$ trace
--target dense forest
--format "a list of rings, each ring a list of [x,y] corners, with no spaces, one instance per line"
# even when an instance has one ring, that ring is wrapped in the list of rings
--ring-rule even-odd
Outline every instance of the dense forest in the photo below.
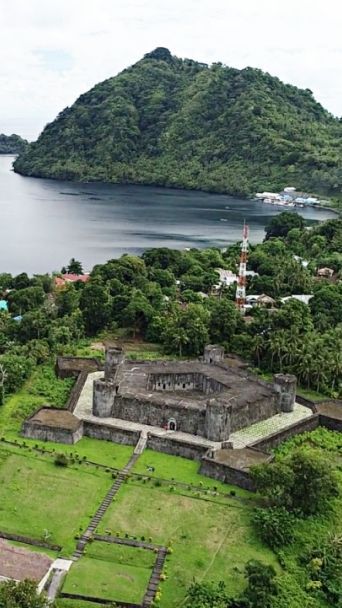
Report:
[[[161,345],[164,352],[179,356],[199,356],[208,342],[222,343],[227,351],[240,355],[259,373],[266,374],[282,371],[295,373],[302,386],[337,398],[341,393],[342,367],[342,281],[342,220],[331,220],[310,229],[305,227],[299,215],[287,212],[271,220],[263,243],[250,248],[249,267],[257,273],[248,282],[247,294],[267,294],[273,301],[267,306],[254,306],[244,318],[235,305],[235,285],[228,287],[219,284],[218,267],[236,272],[240,250],[239,243],[229,247],[223,252],[218,249],[180,251],[164,248],[147,250],[141,257],[126,255],[95,266],[87,282],[78,282],[59,288],[51,275],[29,277],[24,273],[14,277],[6,273],[0,274],[0,296],[6,301],[8,310],[0,311],[0,362],[7,374],[5,393],[16,390],[36,365],[48,360],[56,353],[74,352],[77,342],[85,336],[97,336],[102,330],[121,336],[130,336]],[[295,294],[308,294],[312,296],[308,304],[291,298],[285,301],[281,298]],[[329,278],[317,277],[317,268],[328,267],[335,273]],[[81,262],[72,260],[66,270],[70,272],[82,272]]]
[[[298,377],[298,393],[313,399],[342,396],[342,219],[333,219],[309,228],[297,213],[285,212],[271,219],[262,243],[249,248],[248,268],[256,274],[248,278],[247,294],[271,296],[266,305],[256,305],[243,315],[235,306],[235,286],[220,285],[218,269],[237,270],[240,252],[239,242],[222,250],[216,248],[180,251],[164,248],[146,250],[141,257],[127,254],[94,267],[90,275],[84,276],[81,262],[74,259],[56,275],[36,275],[0,273],[0,412],[8,433],[18,429],[23,419],[37,409],[37,403],[51,403],[62,408],[72,387],[73,379],[60,380],[54,376],[55,355],[94,355],[100,341],[113,340],[154,348],[149,354],[184,358],[198,356],[208,342],[223,344],[227,352],[243,357],[253,372],[269,380],[272,374],[281,371],[293,373]],[[275,567],[254,559],[246,562],[244,569],[244,590],[234,593],[224,581],[193,580],[183,604],[185,608],[342,608],[341,569],[341,435],[319,427],[311,433],[302,433],[277,447],[274,461],[252,468],[251,473],[257,492],[254,498],[238,498],[233,510],[249,505],[256,555],[259,542],[273,551],[277,559]],[[0,606],[23,608],[22,596],[27,607],[42,608],[34,583],[25,581],[18,584],[9,582],[0,587]],[[308,303],[284,296],[310,294]],[[77,280],[72,283],[63,282],[72,273]],[[57,466],[68,466],[68,459],[64,456]],[[140,349],[131,358],[144,358]],[[213,500],[205,493],[205,502]]]
[[[47,125],[38,139],[15,162],[15,171],[26,175],[75,180],[102,180],[112,182],[152,184],[224,192],[237,195],[249,195],[259,190],[278,190],[287,185],[340,199],[342,183],[342,123],[327,112],[313,97],[311,91],[284,84],[277,78],[250,67],[240,70],[217,63],[210,66],[188,59],[183,60],[171,55],[167,49],[158,48],[118,75],[99,84],[83,95],[69,108],[64,109],[53,122]]]
[[[4,134],[0,134],[0,154],[19,154],[24,152],[28,145],[28,142],[17,135],[13,134],[8,136]]]

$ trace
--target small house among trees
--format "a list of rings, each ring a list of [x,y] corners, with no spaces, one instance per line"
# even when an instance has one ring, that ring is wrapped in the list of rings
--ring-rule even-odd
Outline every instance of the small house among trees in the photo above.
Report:
[[[333,276],[334,272],[334,270],[330,268],[326,267],[325,267],[317,270],[317,276],[320,277],[326,278],[330,278]]]

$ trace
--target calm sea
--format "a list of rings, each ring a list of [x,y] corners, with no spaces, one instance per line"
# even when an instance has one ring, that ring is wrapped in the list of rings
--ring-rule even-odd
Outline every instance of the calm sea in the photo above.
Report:
[[[251,242],[260,242],[264,236],[264,228],[271,216],[279,213],[282,209],[260,203],[221,195],[145,186],[129,186],[92,183],[76,183],[23,177],[14,173],[11,169],[14,156],[0,156],[0,272],[10,272],[16,274],[24,271],[30,274],[57,271],[73,257],[82,261],[84,269],[91,269],[94,265],[128,252],[140,254],[147,248],[164,246],[180,249],[193,247],[202,248],[210,246],[223,247],[240,239],[244,219],[249,224]],[[327,219],[334,216],[333,212],[316,209],[300,209],[301,214],[307,219],[315,221]]]

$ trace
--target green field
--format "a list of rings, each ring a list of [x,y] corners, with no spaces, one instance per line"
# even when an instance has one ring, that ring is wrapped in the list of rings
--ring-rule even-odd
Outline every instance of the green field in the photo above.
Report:
[[[219,504],[208,500],[191,497],[153,486],[126,484],[120,490],[113,505],[108,510],[99,529],[103,532],[109,528],[114,534],[127,532],[139,538],[143,536],[156,544],[171,545],[172,552],[167,559],[167,580],[162,583],[162,592],[161,607],[166,608],[174,608],[184,599],[187,589],[193,580],[225,580],[231,595],[242,590],[243,582],[243,572],[245,563],[250,559],[257,558],[276,565],[276,560],[272,552],[261,546],[255,537],[249,521],[249,509],[235,501]]]
[[[182,457],[170,455],[146,449],[140,457],[134,466],[133,472],[139,474],[193,485],[197,487],[210,488],[216,488],[218,492],[228,493],[232,490],[238,495],[247,498],[254,496],[251,493],[232,485],[222,483],[216,480],[207,477],[198,473],[200,462],[191,460]],[[149,471],[149,467],[153,467],[155,471]]]
[[[57,608],[100,608],[105,606],[108,608],[108,605],[96,603],[85,601],[77,600],[77,606],[75,600],[64,598],[58,598],[55,603],[56,607]]]
[[[27,551],[31,551],[35,553],[42,553],[46,555],[47,555],[53,559],[55,559],[58,557],[58,553],[55,551],[53,551],[44,547],[39,547],[32,545],[24,543],[13,541],[7,541],[10,545],[24,549]]]
[[[47,404],[58,407],[64,407],[66,403],[75,380],[71,377],[63,380],[56,378],[53,364],[45,364],[36,368],[29,379],[25,383],[21,389],[16,393],[7,397],[4,405],[0,409],[0,428],[1,434],[10,437],[16,437],[21,427],[23,421],[37,409],[41,406]]]
[[[111,442],[104,441],[83,437],[80,441],[73,445],[69,445],[58,443],[27,439],[17,436],[16,440],[18,445],[34,448],[38,447],[46,450],[47,455],[53,451],[58,452],[62,452],[68,456],[74,458],[78,456],[80,460],[84,459],[97,464],[116,469],[122,469],[127,463],[133,453],[133,446],[122,445]]]
[[[46,537],[49,542],[62,545],[62,555],[69,555],[73,550],[76,542],[73,536],[85,527],[109,488],[112,481],[109,474],[95,468],[85,466],[61,468],[54,465],[53,461],[27,451],[20,453],[11,452],[2,447],[0,454],[0,483],[2,487],[0,509],[0,530],[24,535],[39,539]]]
[[[118,600],[135,603],[141,603],[150,577],[155,557],[153,552],[131,547],[99,542],[94,542],[87,547],[87,555],[74,564],[67,576],[63,588],[64,592],[79,594],[91,597],[106,599]]]

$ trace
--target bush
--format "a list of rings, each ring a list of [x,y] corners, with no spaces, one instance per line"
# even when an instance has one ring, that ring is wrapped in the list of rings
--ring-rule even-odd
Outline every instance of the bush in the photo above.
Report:
[[[299,448],[291,456],[278,461],[260,465],[251,468],[251,474],[257,490],[268,499],[269,505],[283,507],[304,517],[323,512],[331,505],[331,501],[339,495],[338,481],[329,461],[310,448]]]
[[[247,580],[247,587],[243,595],[243,599],[246,603],[247,607],[256,608],[273,608],[274,604],[274,598],[277,594],[277,586],[275,580],[275,571],[272,566],[264,564],[257,560],[251,560],[246,564],[245,573]]]
[[[274,549],[291,543],[293,539],[294,524],[295,520],[294,516],[283,507],[272,507],[267,509],[256,509],[253,520],[258,534],[263,541],[270,547]]]
[[[54,462],[56,466],[67,467],[69,463],[68,459],[66,455],[62,453],[58,453],[60,454],[57,454],[54,460]]]

